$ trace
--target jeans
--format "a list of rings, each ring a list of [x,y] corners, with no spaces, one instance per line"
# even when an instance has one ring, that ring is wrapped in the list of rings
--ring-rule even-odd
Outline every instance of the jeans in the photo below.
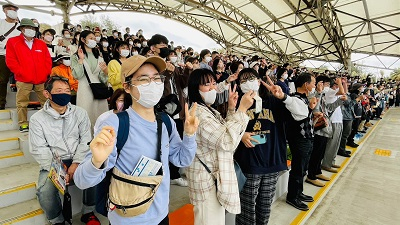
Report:
[[[308,168],[308,172],[307,177],[312,180],[313,180],[317,179],[316,175],[322,174],[321,167],[321,161],[324,157],[328,138],[323,136],[317,135],[316,134],[314,138],[313,149],[310,158]]]
[[[37,192],[36,194],[39,200],[41,207],[45,213],[47,218],[52,224],[64,222],[64,218],[62,214],[62,204],[59,193],[58,189],[54,186],[52,182],[48,177],[49,171],[45,170],[41,170],[39,175]],[[83,190],[83,201],[82,214],[86,214],[95,210],[95,187]]]
[[[296,137],[288,137],[289,146],[292,154],[292,158],[291,169],[289,175],[287,199],[292,200],[298,198],[299,194],[303,193],[303,179],[306,174],[308,167],[310,157],[313,147],[313,139],[307,139],[301,136]]]
[[[358,131],[359,123],[360,125],[361,120],[359,117],[358,119],[354,119],[352,123],[352,129],[350,134],[348,138],[347,139],[347,143],[349,144],[354,143],[354,138]]]
[[[343,120],[343,130],[341,138],[338,152],[344,153],[347,141],[347,137],[348,138],[350,134],[352,129],[352,125],[353,121],[351,120]]]

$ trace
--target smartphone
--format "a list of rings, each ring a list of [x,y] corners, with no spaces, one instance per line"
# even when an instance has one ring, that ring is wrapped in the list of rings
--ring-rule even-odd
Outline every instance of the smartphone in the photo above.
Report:
[[[262,144],[265,144],[267,140],[266,141],[266,137],[265,134],[261,134],[259,135],[255,135],[251,137],[259,142],[258,143],[254,141],[252,141],[250,142],[254,145]]]

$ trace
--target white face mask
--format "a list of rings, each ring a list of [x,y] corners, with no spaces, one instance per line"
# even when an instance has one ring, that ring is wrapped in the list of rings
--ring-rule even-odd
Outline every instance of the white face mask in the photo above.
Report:
[[[171,63],[175,63],[177,61],[177,57],[170,57],[170,59]]]
[[[246,81],[245,83],[241,84],[240,83],[240,87],[243,93],[246,93],[252,90],[256,92],[258,92],[259,88],[259,84],[257,78],[256,80],[250,81]]]
[[[161,98],[164,91],[164,85],[162,84],[156,84],[155,82],[151,82],[150,84],[146,86],[142,85],[134,86],[137,88],[140,95],[139,100],[135,99],[132,95],[132,98],[136,100],[139,104],[146,108],[151,108],[155,106],[159,101]]]
[[[209,57],[205,57],[205,59],[207,63],[211,61],[212,59],[212,57],[208,56]]]
[[[52,42],[53,38],[53,36],[49,35],[45,35],[44,38],[46,41],[51,42]]]
[[[141,44],[139,43],[135,45],[137,46],[135,47],[141,48]]]
[[[108,47],[109,45],[109,43],[107,42],[103,42],[103,47]]]
[[[133,41],[129,41],[129,45],[133,45]]]
[[[38,23],[34,23],[36,27],[39,27],[39,24]]]
[[[309,93],[314,93],[315,92],[315,88],[312,88],[311,92]]]
[[[203,98],[205,103],[208,105],[210,105],[214,103],[216,99],[217,90],[213,89],[207,92],[203,92],[199,90],[200,94]]]
[[[25,36],[31,38],[35,36],[36,32],[36,31],[31,29],[25,28],[24,33]]]
[[[65,34],[64,37],[68,39],[69,37],[70,39],[70,34]]]
[[[96,47],[97,44],[95,40],[88,40],[88,41],[87,45],[86,43],[87,47],[92,48]]]
[[[139,52],[136,51],[132,52],[132,55],[138,55],[138,53]]]
[[[107,32],[103,32],[103,36],[107,36]]]
[[[118,33],[113,33],[114,37],[118,37]]]
[[[63,59],[63,64],[66,66],[71,66],[71,60],[67,60]]]
[[[147,46],[147,42],[143,42],[143,44],[142,42],[143,46]]]
[[[288,74],[286,73],[282,75],[282,77],[285,81],[288,77]]]
[[[123,49],[121,51],[121,55],[122,57],[126,57],[129,56],[129,50]]]
[[[322,92],[326,94],[327,93],[330,91],[330,87],[324,87],[323,91]]]
[[[102,37],[95,37],[96,42],[99,42],[101,38]]]
[[[6,16],[7,15],[10,19],[14,19],[14,20],[18,18],[18,14],[17,11],[11,10],[7,10]]]

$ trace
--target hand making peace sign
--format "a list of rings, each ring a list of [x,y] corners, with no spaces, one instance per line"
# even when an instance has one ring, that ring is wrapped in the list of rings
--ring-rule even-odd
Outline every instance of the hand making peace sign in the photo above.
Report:
[[[199,120],[197,116],[196,117],[197,103],[194,103],[192,107],[189,111],[187,102],[186,104],[185,102],[185,115],[184,132],[188,135],[193,135],[197,130],[199,124]]]
[[[270,76],[266,76],[267,78],[268,83],[272,84],[270,85],[268,84],[262,80],[261,81],[262,83],[274,96],[279,99],[283,99],[285,97],[285,93],[282,90],[280,86],[276,85],[274,85],[272,81],[269,77]]]

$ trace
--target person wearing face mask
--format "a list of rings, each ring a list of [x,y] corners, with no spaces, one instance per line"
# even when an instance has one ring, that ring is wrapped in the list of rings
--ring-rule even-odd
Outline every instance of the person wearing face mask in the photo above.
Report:
[[[237,83],[240,88],[239,100],[246,93],[253,91],[256,93],[255,100],[252,106],[246,112],[250,119],[240,143],[234,155],[235,158],[247,179],[241,192],[240,191],[241,213],[236,216],[236,225],[267,225],[275,192],[275,187],[279,176],[279,172],[287,169],[287,164],[286,157],[287,151],[285,129],[285,121],[289,119],[292,112],[300,119],[308,116],[308,110],[304,110],[304,104],[301,100],[288,96],[278,85],[274,85],[268,76],[266,82],[260,80],[258,72],[250,68],[244,68],[238,75]],[[256,135],[265,138],[265,143],[260,143],[252,137]]]
[[[62,32],[63,37],[62,38],[58,40],[58,45],[63,47],[65,52],[66,50],[67,52],[67,48],[72,44],[71,39],[72,38],[69,30],[67,29],[63,29]]]
[[[100,44],[100,39],[101,41],[102,36],[100,32],[100,30],[98,27],[97,30],[94,31],[94,32],[96,43]]]
[[[54,39],[56,32],[54,29],[48,29],[44,31],[43,30],[43,34],[42,38],[43,40],[46,44],[48,48],[50,55],[54,61],[56,55],[58,51],[61,51],[59,47],[60,46],[53,45],[52,43]]]
[[[35,37],[40,39],[42,35],[43,34],[39,31],[40,27],[40,24],[37,19],[31,18],[33,19],[31,19],[34,24],[35,24],[36,28],[36,33]]]
[[[214,108],[218,110],[218,111],[224,119],[225,118],[227,113],[228,109],[229,91],[227,90],[225,91],[217,94],[216,101],[213,105]],[[225,66],[224,62],[220,59],[216,58],[213,62],[212,66],[213,70],[216,75],[217,79],[217,83],[223,82],[229,78],[229,76],[227,72],[225,72]]]
[[[103,57],[105,63],[107,64],[112,60],[111,51],[111,47],[109,46],[108,39],[106,37],[102,37],[97,45],[98,48],[100,52],[102,57]]]
[[[248,122],[249,118],[246,114],[247,109],[253,104],[253,98],[256,94],[252,91],[247,93],[241,99],[238,109],[235,108],[238,100],[238,94],[236,91],[236,86],[230,89],[230,85],[224,82],[217,84],[215,75],[211,70],[199,68],[193,71],[190,76],[188,82],[188,94],[189,104],[193,104],[197,102],[198,106],[196,114],[201,122],[198,129],[198,134],[196,138],[197,144],[196,156],[193,162],[187,170],[187,176],[189,183],[189,195],[191,203],[194,205],[194,225],[225,225],[225,211],[235,214],[240,213],[240,206],[239,193],[236,176],[234,168],[233,155]],[[219,113],[210,106],[216,101],[216,92],[220,92],[231,89],[229,93],[229,110],[226,119],[223,119]]]
[[[111,85],[114,90],[118,89],[123,87],[120,75],[121,71],[121,64],[126,61],[130,54],[129,48],[127,42],[126,42],[121,41],[116,43],[115,48],[113,53],[113,57],[114,59],[109,62],[108,67],[108,81]]]
[[[85,109],[88,113],[92,126],[94,125],[97,118],[104,112],[108,110],[108,106],[107,99],[94,99],[93,94],[84,71],[86,71],[87,75],[92,83],[100,83],[108,84],[108,69],[106,64],[101,56],[99,51],[96,47],[96,43],[94,33],[90,31],[83,31],[81,34],[77,53],[71,56],[71,66],[73,75],[79,82],[77,96],[77,105]]]
[[[314,96],[309,101],[308,97],[315,85],[316,80],[315,80],[314,76],[309,73],[301,73],[296,81],[295,84],[297,90],[292,99],[300,100],[303,102],[298,106],[302,108],[302,112],[308,114],[304,116],[299,117],[292,113],[293,118],[289,118],[286,124],[286,135],[292,155],[291,169],[289,174],[288,189],[286,200],[286,203],[300,210],[305,211],[309,209],[307,205],[302,202],[313,202],[314,200],[312,196],[305,195],[303,192],[303,180],[307,170],[311,152],[313,148],[313,139],[314,135],[313,126],[313,116],[312,111],[315,107],[318,101]]]
[[[156,160],[162,163],[162,172],[163,178],[149,209],[140,215],[131,217],[123,217],[111,208],[108,212],[108,218],[113,225],[137,224],[168,225],[168,209],[170,188],[168,162],[172,163],[179,167],[187,167],[192,161],[196,151],[196,133],[199,121],[195,114],[197,108],[195,104],[191,110],[185,107],[186,112],[183,139],[180,138],[174,121],[168,117],[171,127],[170,132],[165,123],[155,111],[155,105],[161,98],[164,88],[164,76],[160,74],[166,67],[165,61],[159,57],[145,57],[137,55],[129,58],[122,64],[121,73],[121,78],[124,82],[124,87],[126,94],[131,96],[133,103],[126,111],[129,117],[129,132],[126,142],[118,156],[115,141],[119,123],[118,115],[110,114],[106,119],[99,123],[98,129],[95,130],[95,137],[91,142],[90,147],[91,151],[76,170],[74,179],[77,186],[83,189],[97,185],[104,177],[109,170],[116,168],[126,175],[131,174],[133,169],[143,155]],[[160,150],[157,146],[159,133],[161,140]],[[161,134],[156,130],[161,125]]]
[[[210,65],[208,63],[212,60],[211,53],[208,49],[205,49],[200,52],[200,68],[203,68],[208,69],[212,71],[212,69]]]
[[[69,84],[66,78],[58,76],[52,76],[47,80],[45,89],[43,92],[47,100],[42,109],[30,117],[31,128],[29,132],[29,138],[31,146],[30,153],[39,164],[40,169],[37,194],[40,205],[51,224],[64,224],[64,218],[62,212],[62,205],[58,190],[48,178],[50,168],[54,158],[59,158],[66,167],[66,181],[67,185],[72,182],[77,167],[84,159],[89,150],[86,144],[91,141],[90,124],[90,120],[85,110],[70,103],[71,94]],[[95,188],[88,189],[83,189],[83,201],[81,221],[87,224],[96,225],[101,225],[94,213],[95,207]]]
[[[288,72],[286,68],[280,68],[277,73],[277,80],[276,84],[281,87],[281,88],[286,95],[290,94],[290,90],[286,82],[286,81],[288,77]]]
[[[0,110],[5,109],[8,86],[7,84],[9,80],[11,73],[10,69],[6,66],[6,56],[5,58],[6,52],[5,47],[9,38],[17,36],[20,34],[20,31],[15,28],[18,26],[18,14],[17,12],[19,8],[12,4],[6,4],[2,6],[2,8],[5,15],[5,19],[0,19]]]
[[[123,37],[126,42],[127,38],[129,38],[130,36],[130,28],[128,27],[125,28],[125,33]]]
[[[73,77],[71,68],[71,64],[70,55],[65,53],[64,54],[60,54],[55,57],[53,61],[55,65],[52,69],[50,76],[58,76],[63,77],[68,79],[68,83],[69,83],[71,91],[71,101],[70,99],[71,104],[76,105],[76,97],[78,89],[78,80]]]
[[[111,114],[115,114],[126,110],[132,105],[132,99],[130,95],[126,93],[124,89],[120,88],[115,90],[113,94],[110,98],[110,110],[106,112],[105,112],[99,116],[94,127],[94,130],[101,130],[100,124],[102,124]]]
[[[108,42],[110,46],[113,46],[117,41],[121,41],[120,40],[118,36],[118,32],[117,30],[113,30],[112,33],[112,35],[108,37]]]
[[[135,55],[139,55],[140,49],[136,47],[132,47],[130,51],[131,51],[131,56]]]
[[[18,119],[21,132],[26,132],[29,130],[27,118],[27,107],[29,103],[29,97],[32,90],[35,91],[42,106],[46,100],[45,96],[43,95],[44,83],[51,72],[52,62],[47,46],[42,40],[35,38],[35,25],[29,18],[23,18],[17,29],[21,31],[20,35],[9,39],[7,43],[6,54],[7,55],[6,60],[7,65],[12,73],[13,71],[16,82],[17,89],[16,100]]]
[[[306,182],[318,187],[322,187],[326,185],[319,180],[326,181],[330,181],[330,178],[322,174],[321,166],[321,162],[325,155],[325,152],[328,140],[333,137],[333,126],[331,121],[330,116],[336,108],[340,107],[347,98],[345,95],[339,98],[334,102],[328,103],[325,96],[330,95],[331,89],[330,87],[331,79],[325,75],[321,75],[316,78],[317,83],[315,92],[311,96],[315,97],[320,100],[313,110],[314,122],[323,117],[325,121],[325,125],[321,128],[315,127],[313,147],[310,157]]]

